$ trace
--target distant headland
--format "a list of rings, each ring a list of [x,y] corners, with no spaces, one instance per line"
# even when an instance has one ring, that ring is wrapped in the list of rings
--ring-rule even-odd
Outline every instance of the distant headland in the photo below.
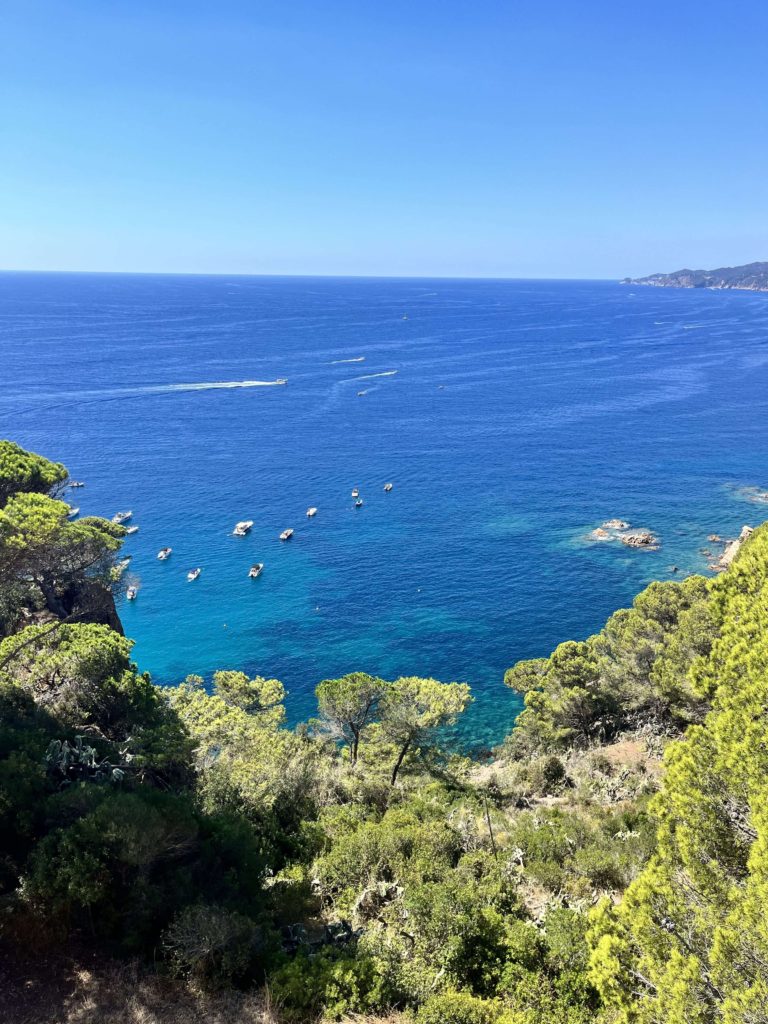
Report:
[[[683,288],[738,289],[757,291],[768,291],[768,262],[754,262],[743,266],[721,268],[708,271],[684,269],[669,274],[659,273],[636,279],[626,278],[620,283],[625,284]]]

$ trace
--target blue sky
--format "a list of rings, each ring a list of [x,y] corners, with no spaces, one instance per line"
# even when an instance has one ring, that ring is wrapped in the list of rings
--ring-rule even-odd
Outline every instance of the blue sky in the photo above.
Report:
[[[0,266],[7,268],[153,271],[557,277],[604,277],[768,259],[768,4],[546,0],[539,2],[272,0],[68,0],[4,0],[0,43]]]

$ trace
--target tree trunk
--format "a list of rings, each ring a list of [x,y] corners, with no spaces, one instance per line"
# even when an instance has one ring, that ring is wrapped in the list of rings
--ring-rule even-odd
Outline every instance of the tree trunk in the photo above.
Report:
[[[351,764],[353,767],[356,765],[358,757],[359,737],[359,731],[353,729],[353,739],[351,747]]]
[[[61,619],[66,618],[68,613],[66,609],[56,593],[55,585],[44,578],[38,578],[37,581],[44,598],[47,610]]]
[[[391,780],[391,786],[395,785],[399,770],[411,744],[411,738],[409,738],[402,747],[400,751],[392,771]]]

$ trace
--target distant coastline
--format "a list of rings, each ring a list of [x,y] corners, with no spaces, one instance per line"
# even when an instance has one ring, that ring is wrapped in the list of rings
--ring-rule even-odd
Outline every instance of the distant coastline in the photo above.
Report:
[[[731,289],[757,291],[768,291],[768,262],[755,262],[750,264],[734,267],[720,268],[708,271],[684,269],[670,273],[657,273],[641,278],[624,278],[621,284],[641,285],[659,287],[686,288]]]

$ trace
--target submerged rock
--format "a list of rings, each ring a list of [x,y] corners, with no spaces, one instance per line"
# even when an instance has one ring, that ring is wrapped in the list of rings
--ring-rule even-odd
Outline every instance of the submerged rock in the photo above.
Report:
[[[609,540],[613,539],[610,534],[606,529],[602,528],[597,528],[589,534],[590,539],[598,541],[602,541]]]

